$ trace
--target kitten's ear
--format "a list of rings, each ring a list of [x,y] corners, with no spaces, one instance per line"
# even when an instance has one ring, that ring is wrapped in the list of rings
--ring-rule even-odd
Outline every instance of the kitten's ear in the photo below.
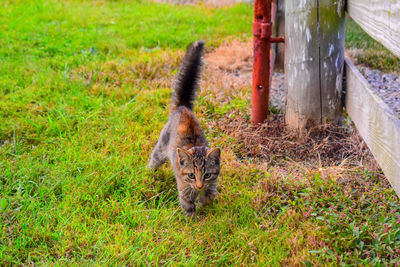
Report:
[[[190,152],[182,148],[177,148],[177,160],[181,166],[185,165],[189,160],[190,162],[191,157]]]
[[[209,159],[215,160],[217,162],[221,161],[220,160],[220,156],[221,152],[220,148],[217,147],[217,148],[212,149],[207,151],[206,157]]]

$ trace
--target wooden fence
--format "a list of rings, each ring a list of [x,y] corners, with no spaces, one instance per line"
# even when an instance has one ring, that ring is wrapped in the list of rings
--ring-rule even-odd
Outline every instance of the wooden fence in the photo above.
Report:
[[[383,171],[385,175],[399,196],[400,194],[400,118],[388,107],[353,64],[350,59],[346,58],[346,96],[345,107],[356,126],[360,134],[370,149]],[[350,16],[372,37],[400,58],[400,1],[394,0],[348,0],[348,5],[347,9]]]
[[[336,120],[341,116],[342,102],[342,85],[344,69],[346,74],[345,95],[345,108],[388,179],[400,197],[400,118],[384,102],[359,72],[349,58],[344,59],[344,12],[346,8],[348,13],[366,32],[400,58],[400,0],[347,0],[347,8],[345,0],[285,0],[285,81],[286,99],[285,118],[289,127],[303,129],[308,123],[317,124]]]
[[[353,64],[349,58],[346,58],[346,101],[345,106],[348,113],[366,143],[388,179],[398,194],[400,196],[400,120],[378,95],[368,82]]]
[[[382,44],[400,58],[400,1],[396,0],[348,0],[347,9],[349,14],[369,35]]]

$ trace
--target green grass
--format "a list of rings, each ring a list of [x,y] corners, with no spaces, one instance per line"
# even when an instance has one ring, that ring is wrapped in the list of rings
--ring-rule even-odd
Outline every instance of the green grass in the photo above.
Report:
[[[371,173],[357,170],[352,174],[355,178],[344,184],[334,175],[320,175],[319,171],[290,171],[237,160],[230,148],[238,145],[235,138],[209,129],[209,122],[217,119],[213,114],[223,114],[232,109],[248,109],[248,102],[242,99],[222,106],[210,100],[210,96],[202,95],[197,103],[207,103],[207,106],[196,106],[196,112],[212,144],[224,148],[224,160],[217,201],[212,206],[200,209],[196,221],[186,222],[181,216],[173,174],[168,165],[155,173],[145,169],[149,154],[168,115],[170,89],[168,85],[178,67],[182,53],[190,42],[203,37],[211,48],[232,37],[249,38],[251,30],[252,7],[244,4],[222,9],[210,9],[203,6],[177,6],[131,1],[21,1],[2,1],[0,10],[0,265],[27,264],[47,265],[51,264],[144,265],[210,265],[255,264],[259,265],[298,264],[376,264],[394,263],[400,243],[400,229],[397,217],[400,211],[397,196]]]
[[[389,72],[398,72],[400,69],[400,58],[397,57],[387,49],[383,45],[376,41],[372,38],[355,22],[350,17],[346,21],[346,49],[355,50],[356,48],[356,51],[352,53],[355,59],[358,64],[362,64],[371,68]]]

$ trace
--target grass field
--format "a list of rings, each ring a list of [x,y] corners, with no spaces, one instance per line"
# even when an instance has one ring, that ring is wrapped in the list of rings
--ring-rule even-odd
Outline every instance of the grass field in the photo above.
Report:
[[[51,264],[64,265],[90,264],[103,265],[230,265],[234,264],[279,265],[395,264],[399,255],[400,239],[400,207],[397,196],[387,183],[365,169],[359,168],[349,174],[327,175],[319,169],[287,170],[277,166],[266,166],[250,159],[238,159],[232,149],[238,145],[234,138],[207,126],[231,109],[249,110],[248,93],[242,100],[221,105],[211,100],[213,96],[203,92],[196,103],[196,112],[212,145],[223,148],[223,164],[217,201],[211,206],[201,209],[195,222],[187,222],[181,216],[173,174],[168,165],[155,173],[145,169],[149,154],[168,115],[170,89],[168,85],[176,72],[183,52],[189,43],[200,38],[206,40],[209,50],[234,37],[246,39],[250,37],[252,6],[243,4],[221,9],[212,9],[202,6],[176,6],[135,1],[99,1],[5,0],[0,6],[0,265],[28,264],[47,265]]]

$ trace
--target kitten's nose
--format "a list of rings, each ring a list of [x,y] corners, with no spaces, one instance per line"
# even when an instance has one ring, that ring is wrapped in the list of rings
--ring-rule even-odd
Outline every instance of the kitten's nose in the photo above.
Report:
[[[202,189],[204,185],[201,181],[196,181],[195,186],[197,189]]]

